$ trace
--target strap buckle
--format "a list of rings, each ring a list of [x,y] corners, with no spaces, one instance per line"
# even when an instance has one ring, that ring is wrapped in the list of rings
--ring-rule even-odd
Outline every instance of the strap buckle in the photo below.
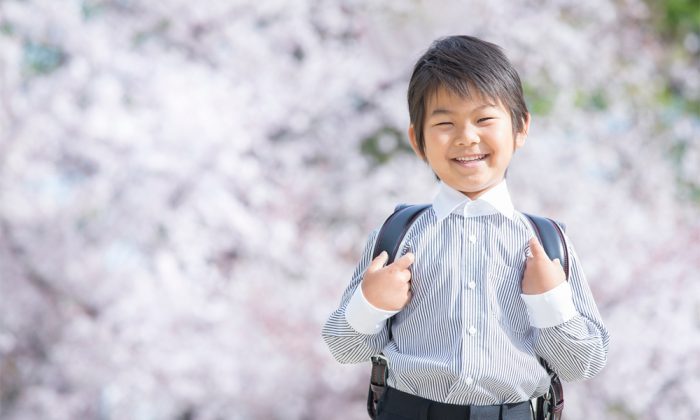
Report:
[[[381,387],[385,387],[388,374],[388,360],[382,353],[377,355],[373,355],[371,358],[372,367],[370,381],[371,385]]]
[[[370,359],[373,365],[375,364],[385,366],[389,365],[388,364],[388,359],[382,354],[378,354],[376,355],[372,355]]]

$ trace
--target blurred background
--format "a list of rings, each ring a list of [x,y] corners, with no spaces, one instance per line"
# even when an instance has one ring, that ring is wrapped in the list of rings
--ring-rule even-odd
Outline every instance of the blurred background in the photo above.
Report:
[[[437,36],[469,33],[501,45],[521,73],[533,121],[527,145],[515,155],[508,180],[517,209],[565,221],[612,337],[608,366],[595,380],[567,385],[565,419],[700,419],[700,11],[698,0],[532,0],[434,1],[308,0],[288,1],[0,0],[0,419],[181,419],[364,419],[369,364],[346,366],[335,363],[320,337],[321,325],[339,302],[368,234],[401,202],[428,202],[436,190],[432,174],[408,149],[406,87],[414,62]]]

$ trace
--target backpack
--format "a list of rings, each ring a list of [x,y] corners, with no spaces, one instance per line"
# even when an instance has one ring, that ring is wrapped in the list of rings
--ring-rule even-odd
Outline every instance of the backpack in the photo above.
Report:
[[[399,251],[399,247],[405,235],[415,220],[432,206],[424,205],[399,205],[383,224],[378,234],[373,251],[373,260],[384,250],[388,253],[387,265],[393,262]],[[531,225],[546,253],[550,259],[559,258],[568,282],[569,276],[569,256],[564,237],[565,226],[551,219],[528,214],[524,214]],[[543,358],[538,359],[550,376],[550,387],[547,393],[535,400],[535,420],[560,420],[564,405],[563,388],[559,377],[548,365]],[[382,353],[371,357],[372,366],[367,401],[367,410],[371,419],[375,419],[377,414],[377,405],[387,387],[386,380],[388,376],[388,362]],[[389,340],[392,339],[391,325],[393,317],[387,320]]]

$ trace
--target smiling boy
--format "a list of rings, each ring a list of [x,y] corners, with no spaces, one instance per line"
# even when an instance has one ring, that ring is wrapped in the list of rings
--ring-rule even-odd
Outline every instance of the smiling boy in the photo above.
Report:
[[[388,266],[385,252],[373,260],[371,256],[378,229],[370,235],[361,259],[337,309],[327,321],[322,333],[333,355],[342,363],[358,363],[383,352],[389,364],[388,389],[378,407],[378,419],[447,419],[457,415],[465,418],[518,420],[531,418],[529,400],[545,393],[549,386],[549,376],[537,359],[542,356],[562,379],[570,381],[591,378],[606,364],[609,337],[601,319],[575,251],[567,237],[571,266],[568,283],[559,261],[548,258],[521,213],[514,209],[504,175],[516,150],[524,145],[530,122],[519,76],[498,46],[470,36],[454,36],[437,40],[416,64],[409,84],[408,99],[411,124],[407,132],[414,152],[427,163],[441,181],[431,207],[415,221],[402,243],[402,256]],[[384,321],[393,316],[391,340]]]

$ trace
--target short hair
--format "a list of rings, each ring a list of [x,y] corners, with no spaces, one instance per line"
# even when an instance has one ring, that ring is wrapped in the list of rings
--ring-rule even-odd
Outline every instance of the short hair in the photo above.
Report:
[[[492,100],[499,100],[510,114],[514,136],[523,130],[528,112],[519,75],[498,45],[470,36],[461,35],[440,38],[435,41],[416,63],[410,80],[407,95],[410,121],[413,125],[418,146],[422,154],[425,155],[425,145],[424,128],[427,100],[437,92],[438,88],[443,87],[462,97],[470,97],[472,89]]]

